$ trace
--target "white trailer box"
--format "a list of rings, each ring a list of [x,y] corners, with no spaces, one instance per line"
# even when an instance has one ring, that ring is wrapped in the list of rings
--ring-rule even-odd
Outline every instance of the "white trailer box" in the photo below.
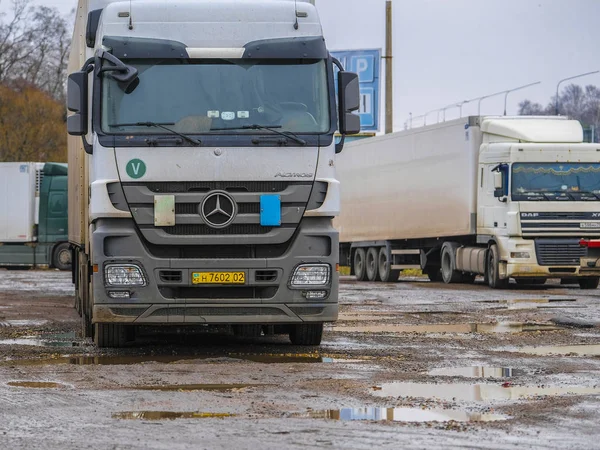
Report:
[[[0,242],[30,242],[35,240],[35,226],[38,220],[39,187],[41,182],[43,164],[37,163],[26,163],[17,162],[13,163],[0,163]]]
[[[415,239],[436,236],[464,236],[476,233],[477,191],[477,170],[479,147],[481,140],[479,128],[469,128],[469,119],[465,118],[430,127],[356,141],[348,144],[337,162],[338,174],[342,188],[341,201],[343,205],[339,219],[335,222],[340,234],[340,242],[378,241],[400,239]]]

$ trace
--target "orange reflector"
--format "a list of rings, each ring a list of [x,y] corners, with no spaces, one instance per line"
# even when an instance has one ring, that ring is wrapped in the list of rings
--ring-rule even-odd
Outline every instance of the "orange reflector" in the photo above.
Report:
[[[93,271],[94,273],[98,273],[99,271],[99,267],[96,263],[94,266],[93,264]]]
[[[336,272],[339,272],[340,268],[340,264],[338,262],[336,265]]]

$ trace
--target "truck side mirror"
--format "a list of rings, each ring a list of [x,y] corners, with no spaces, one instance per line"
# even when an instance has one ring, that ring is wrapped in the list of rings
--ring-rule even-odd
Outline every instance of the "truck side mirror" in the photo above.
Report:
[[[352,112],[359,110],[360,104],[360,100],[359,79],[357,74],[350,72],[342,71],[338,73],[339,112],[340,122],[340,133],[344,135],[352,134],[356,134],[360,132],[360,117]]]
[[[493,171],[494,187],[494,197],[500,199],[507,196],[509,194],[506,192],[505,179],[505,174],[507,169],[506,166],[499,166]]]
[[[88,132],[88,114],[87,110],[88,90],[88,71],[80,71],[71,74],[68,78],[67,93],[67,104],[68,110],[74,113],[67,118],[67,130],[70,135],[79,136],[85,136]]]

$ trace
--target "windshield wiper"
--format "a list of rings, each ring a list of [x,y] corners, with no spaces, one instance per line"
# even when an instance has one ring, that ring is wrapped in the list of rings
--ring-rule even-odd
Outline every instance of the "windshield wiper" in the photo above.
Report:
[[[176,124],[174,123],[168,123],[146,122],[138,122],[134,123],[126,123],[112,124],[108,126],[113,127],[118,127],[137,126],[154,127],[166,130],[172,134],[176,135],[197,146],[202,145],[201,141],[198,140],[169,128],[165,125],[171,126]]]
[[[267,130],[271,132],[293,140],[303,146],[307,145],[307,142],[299,137],[295,133],[288,131],[279,131],[278,128],[282,128],[282,125],[267,126],[255,124],[237,127],[223,128],[215,128],[210,131],[223,131],[246,130]]]

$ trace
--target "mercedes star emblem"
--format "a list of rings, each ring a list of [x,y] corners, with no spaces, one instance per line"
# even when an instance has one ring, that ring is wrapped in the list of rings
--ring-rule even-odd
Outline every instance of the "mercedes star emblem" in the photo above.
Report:
[[[216,191],[209,193],[200,206],[200,215],[208,226],[218,229],[227,227],[232,223],[236,216],[237,212],[237,206],[234,200],[226,192],[220,191]]]

